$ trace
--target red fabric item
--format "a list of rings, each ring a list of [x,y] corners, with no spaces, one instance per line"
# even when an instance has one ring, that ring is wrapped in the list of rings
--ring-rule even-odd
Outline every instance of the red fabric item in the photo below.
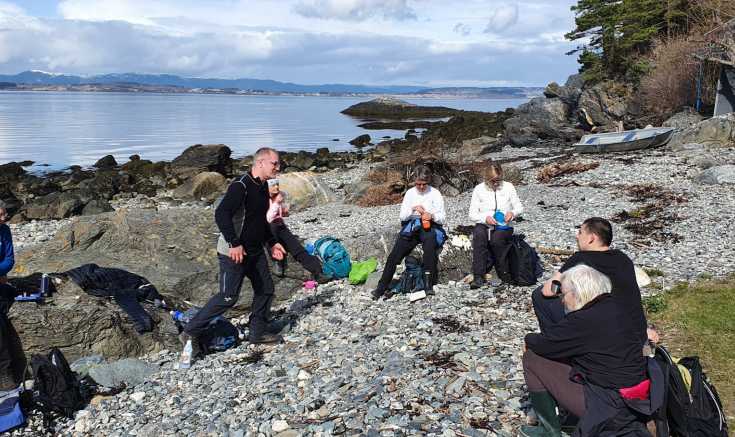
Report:
[[[632,387],[619,389],[622,396],[627,400],[637,399],[644,400],[648,397],[650,386],[650,380],[648,379]]]

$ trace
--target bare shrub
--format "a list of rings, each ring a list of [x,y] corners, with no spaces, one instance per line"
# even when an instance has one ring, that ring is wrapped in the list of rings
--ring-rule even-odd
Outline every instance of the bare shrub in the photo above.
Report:
[[[700,64],[691,55],[696,44],[683,39],[655,39],[651,51],[644,59],[649,68],[649,73],[641,79],[640,83],[632,97],[631,107],[640,116],[648,117],[650,120],[642,120],[641,124],[648,122],[659,123],[684,106],[694,106],[696,101]]]

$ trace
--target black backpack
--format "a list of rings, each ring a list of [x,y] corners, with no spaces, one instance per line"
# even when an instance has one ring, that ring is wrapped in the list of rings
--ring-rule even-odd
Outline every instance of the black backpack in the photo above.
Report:
[[[211,354],[224,351],[231,348],[235,347],[240,344],[239,331],[228,319],[221,317],[217,317],[214,321],[210,322],[202,333],[197,336],[203,353],[206,354]]]
[[[715,388],[710,383],[703,371],[698,357],[686,357],[679,360],[678,364],[687,369],[691,375],[691,391],[688,390],[678,367],[664,347],[657,347],[655,356],[664,371],[664,375],[668,377],[665,385],[666,392],[664,403],[654,415],[654,420],[656,425],[657,437],[728,437],[728,429],[720,399]]]
[[[55,413],[72,419],[74,412],[84,408],[84,401],[80,392],[80,384],[77,380],[76,375],[71,369],[63,354],[58,348],[54,346],[46,358],[39,354],[33,354],[24,372],[23,383],[24,394],[32,407],[44,413],[44,423],[46,423],[48,413]],[[25,384],[30,367],[34,383],[33,391],[26,389]]]
[[[525,240],[525,235],[521,234],[517,234],[512,236],[501,259],[497,261],[496,270],[501,279],[508,284],[519,286],[530,286],[536,284],[537,280],[542,274],[542,270],[539,263],[540,260],[536,252]]]
[[[405,260],[405,268],[395,288],[396,293],[410,293],[415,290],[424,288],[424,282],[422,272],[421,260],[410,254]]]

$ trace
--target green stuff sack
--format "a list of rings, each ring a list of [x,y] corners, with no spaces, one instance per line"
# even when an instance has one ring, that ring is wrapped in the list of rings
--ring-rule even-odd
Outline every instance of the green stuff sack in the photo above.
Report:
[[[377,263],[374,258],[370,258],[370,259],[364,262],[358,263],[353,263],[351,270],[349,274],[349,280],[350,284],[355,285],[360,284],[365,282],[370,274],[377,269]]]

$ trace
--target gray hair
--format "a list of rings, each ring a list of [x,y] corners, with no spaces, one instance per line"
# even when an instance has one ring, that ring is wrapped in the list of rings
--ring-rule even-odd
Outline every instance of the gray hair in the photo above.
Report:
[[[575,311],[580,309],[585,305],[600,295],[611,292],[611,281],[609,277],[589,266],[584,264],[579,264],[564,272],[561,277],[562,289],[564,293],[571,293],[575,295],[577,299],[576,306],[570,311]]]
[[[276,154],[274,155],[278,156],[278,152],[274,149],[266,147],[264,147],[257,150],[254,155],[254,161],[263,160],[268,158],[271,154]]]
[[[4,201],[0,200],[0,210],[2,210],[6,212],[6,205]]]
[[[430,183],[431,181],[432,173],[430,169],[426,166],[422,165],[420,165],[415,168],[414,175],[415,175],[414,180],[420,180],[425,181]]]

